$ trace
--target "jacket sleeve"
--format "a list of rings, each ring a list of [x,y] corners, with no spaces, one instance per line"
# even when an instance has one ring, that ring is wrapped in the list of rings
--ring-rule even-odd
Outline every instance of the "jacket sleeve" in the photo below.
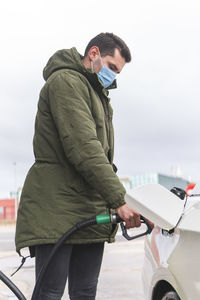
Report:
[[[106,156],[103,148],[97,136],[95,121],[92,116],[88,100],[90,96],[87,88],[80,78],[78,78],[68,73],[59,73],[49,85],[49,93],[50,109],[58,131],[64,150],[66,157],[89,185],[99,192],[111,208],[116,208],[125,203],[124,198],[125,190],[114,171],[112,166]]]

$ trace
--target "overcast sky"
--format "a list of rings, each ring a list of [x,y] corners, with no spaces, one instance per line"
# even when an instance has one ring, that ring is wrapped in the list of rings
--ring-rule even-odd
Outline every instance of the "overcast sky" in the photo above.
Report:
[[[121,37],[129,45],[133,58],[132,62],[126,65],[118,78],[118,89],[111,91],[112,105],[114,109],[115,144],[115,162],[118,167],[120,176],[130,176],[140,173],[158,172],[169,175],[173,167],[179,167],[185,180],[190,177],[194,180],[200,179],[200,28],[200,0],[131,0],[121,1],[117,0],[101,1],[86,0],[82,1],[52,0],[7,0],[1,1],[0,8],[1,47],[0,66],[0,112],[0,197],[8,196],[10,191],[17,187],[22,186],[27,172],[34,160],[32,146],[33,130],[39,92],[44,82],[42,76],[42,70],[50,56],[59,49],[75,47],[82,55],[89,40],[101,32],[113,32]]]

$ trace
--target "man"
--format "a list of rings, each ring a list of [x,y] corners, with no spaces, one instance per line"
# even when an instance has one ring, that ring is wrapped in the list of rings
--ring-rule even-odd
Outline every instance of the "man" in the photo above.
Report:
[[[115,173],[116,168],[113,163],[113,146],[112,110],[107,89],[116,87],[115,76],[121,72],[126,62],[130,62],[131,54],[126,44],[118,37],[111,33],[101,33],[91,40],[86,48],[84,58],[79,54],[75,48],[56,52],[49,60],[43,74],[46,82],[41,91],[35,125],[34,145],[35,162],[27,174],[22,193],[18,214],[16,233],[16,251],[29,246],[32,256],[36,255],[36,277],[47,258],[53,246],[63,234],[79,221],[86,220],[96,215],[109,213],[114,209],[125,222],[127,228],[140,226],[140,215],[129,207],[124,200],[125,190]],[[96,225],[84,229],[71,236],[55,258],[51,265],[52,271],[47,274],[42,286],[39,300],[57,300],[62,298],[67,278],[69,283],[69,295],[72,300],[95,300],[97,283],[103,254],[104,242],[113,242],[116,232],[112,225]]]

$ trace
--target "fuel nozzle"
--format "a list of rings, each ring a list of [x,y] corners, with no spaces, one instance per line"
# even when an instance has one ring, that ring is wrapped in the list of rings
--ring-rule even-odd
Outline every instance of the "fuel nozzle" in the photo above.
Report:
[[[145,224],[147,228],[148,229],[144,232],[140,234],[134,236],[130,236],[127,231],[127,229],[124,224],[124,222],[116,212],[115,214],[108,215],[110,214],[104,215],[100,215],[96,216],[96,223],[99,224],[115,224],[120,223],[120,224],[122,231],[122,235],[128,240],[130,240],[138,238],[146,235],[151,233],[152,229],[151,225],[148,222],[148,221],[141,216],[141,222]]]

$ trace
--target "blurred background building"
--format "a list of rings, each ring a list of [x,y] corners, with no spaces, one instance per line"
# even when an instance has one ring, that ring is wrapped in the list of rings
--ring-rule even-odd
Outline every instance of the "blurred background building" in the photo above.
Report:
[[[145,184],[156,183],[160,184],[166,188],[170,190],[171,188],[176,187],[181,188],[185,190],[190,182],[189,181],[178,176],[171,176],[165,175],[158,173],[149,173],[145,174],[141,174],[135,175],[129,178],[128,177],[124,178],[120,178],[121,182],[123,183],[124,187],[128,189],[132,189],[140,186]]]

